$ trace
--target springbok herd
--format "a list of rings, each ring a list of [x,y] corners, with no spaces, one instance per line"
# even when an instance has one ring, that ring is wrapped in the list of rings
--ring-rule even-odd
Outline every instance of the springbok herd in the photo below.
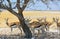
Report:
[[[48,30],[52,32],[56,32],[60,28],[60,17],[59,17],[60,15],[59,14],[56,14],[56,12],[55,12],[55,15],[52,14],[48,14],[47,16],[46,13],[43,12],[42,10],[42,13],[46,14],[44,15],[39,12],[38,14],[36,14],[37,13],[37,11],[35,11],[36,12],[35,15],[33,15],[33,12],[30,11],[31,14],[28,14],[28,10],[26,15],[26,12],[25,12],[26,17],[29,15],[30,16],[32,14],[33,16],[42,16],[42,17],[38,17],[38,18],[32,18],[32,16],[31,16],[31,18],[25,18],[25,22],[31,29],[38,29],[39,32],[40,28],[43,26],[44,27],[45,31],[48,31]],[[8,30],[12,30],[10,28],[14,26],[19,26],[20,24],[19,20],[18,19],[17,17],[10,13],[11,12],[5,11],[0,14],[0,32],[2,32],[3,31],[4,32],[4,31],[6,32],[9,31],[9,33],[11,33],[11,31]],[[14,28],[13,31],[12,31],[13,33],[17,33],[17,29],[19,33],[19,29],[16,28],[16,29]],[[5,31],[5,29],[2,30],[1,28],[6,28],[6,31]],[[46,16],[45,18],[44,16]],[[58,13],[60,13],[58,12]],[[50,16],[50,15],[52,15]],[[40,13],[40,14],[39,13]],[[28,14],[28,15],[27,14]],[[9,28],[9,29],[8,29]],[[14,31],[15,30],[15,31]]]
[[[31,28],[31,31],[32,29],[37,29],[38,31],[41,32],[39,31],[40,30],[40,27],[44,26],[46,28],[45,30],[47,31],[47,30],[52,30],[51,32],[53,32],[53,30],[55,30],[58,29],[60,27],[60,19],[58,17],[57,18],[47,18],[47,17],[44,17],[44,18],[38,18],[38,19],[25,19],[26,24]],[[0,26],[2,26],[1,24],[3,24],[4,26],[3,28],[2,27],[0,28],[0,32],[2,32],[2,31],[4,32],[4,29],[3,28],[5,28],[6,27],[6,31],[5,32],[7,32],[8,33],[9,32],[11,34],[11,31],[8,30],[11,30],[10,27],[15,26],[15,25],[17,26],[20,25],[20,22],[11,22],[11,23],[9,23],[9,19],[5,19],[5,22],[0,24]],[[15,33],[16,34],[18,29],[18,33],[23,31],[20,31],[18,28],[15,28],[12,30],[12,33],[14,34]],[[7,25],[7,23],[9,24]],[[7,28],[8,26],[9,28]],[[14,31],[14,30],[16,30]],[[6,26],[7,26],[7,27]],[[38,28],[38,29],[37,29]],[[3,29],[3,30],[2,29]],[[2,30],[2,31],[1,31]],[[8,31],[8,32],[7,32]],[[3,34],[4,34],[4,33]]]
[[[58,30],[60,27],[60,20],[57,16],[57,18],[51,18],[43,17],[45,18],[35,19],[30,19],[29,21],[29,25],[28,23],[29,27],[39,30],[37,31],[41,32],[39,31],[41,28],[42,27],[45,31],[47,31],[49,30],[51,32],[60,32]],[[28,20],[28,19],[27,18],[27,20]],[[43,27],[44,27],[45,28],[43,28]],[[37,29],[37,28],[38,28],[38,29]]]

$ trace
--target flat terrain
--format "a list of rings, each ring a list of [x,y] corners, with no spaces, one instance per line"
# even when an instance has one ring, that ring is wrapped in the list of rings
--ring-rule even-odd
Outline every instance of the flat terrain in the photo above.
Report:
[[[36,18],[40,19],[42,17],[47,17],[47,21],[52,22],[54,20],[51,18],[56,17],[54,18],[58,17],[57,18],[59,17],[60,20],[60,12],[60,11],[24,11],[23,14],[25,18],[32,19],[38,19]],[[5,10],[2,12],[0,12],[0,27],[8,27],[6,24],[6,19],[8,19],[8,23],[17,22],[19,22],[18,18],[14,15],[9,12],[10,11]],[[59,19],[59,23],[60,21]]]
[[[0,15],[0,35],[3,35],[1,34],[6,35],[7,35],[20,34],[21,36],[21,30],[20,30],[17,28],[13,28],[12,32],[11,29],[7,24],[6,26],[6,19],[8,18],[9,19],[8,22],[10,23],[15,22],[19,22],[18,18],[16,16],[5,10],[6,11],[1,12]],[[59,17],[60,20],[60,12],[60,11],[24,11],[23,14],[25,18],[34,19],[40,18],[39,19],[42,17],[47,17],[47,21],[52,22],[54,20],[51,18],[56,17],[54,18],[58,17],[57,18]],[[35,36],[32,38],[36,39],[34,38],[39,39],[51,39],[49,38],[54,39],[60,39],[60,35],[57,31],[57,33],[53,32],[48,33],[50,32],[47,33],[46,31],[45,33],[38,35],[40,36]],[[13,39],[13,38],[16,39],[20,39],[18,38],[24,39],[19,36],[14,36],[16,37],[12,36],[12,38]],[[55,27],[56,26],[57,26],[56,23],[53,23],[54,26],[52,27],[50,27],[50,29]],[[5,38],[9,38],[10,39],[11,37],[6,36],[2,36]],[[1,38],[3,37],[1,36],[0,36]],[[60,21],[59,19],[59,23]],[[55,29],[56,29],[57,28],[55,28]],[[52,31],[53,31],[53,30],[52,29]],[[23,32],[23,34],[24,34],[24,33]]]

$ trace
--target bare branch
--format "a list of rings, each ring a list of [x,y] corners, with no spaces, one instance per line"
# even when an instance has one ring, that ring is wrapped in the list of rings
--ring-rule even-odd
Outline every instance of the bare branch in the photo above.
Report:
[[[26,7],[29,1],[30,0],[24,0],[24,4],[22,8],[23,11]]]
[[[12,9],[8,7],[6,9],[14,15],[18,16],[18,14]]]
[[[6,6],[8,5],[0,4],[0,8],[8,10],[8,11],[17,16],[18,16],[17,12],[14,11],[11,7],[11,2],[8,0],[6,1],[8,2],[10,7]]]
[[[11,1],[9,0],[7,0],[8,3],[10,8],[12,8]]]
[[[6,6],[4,4],[0,4],[0,8],[2,9],[6,9]]]
[[[8,10],[8,11],[17,16],[18,15],[14,10],[7,6],[3,4],[1,6],[0,4],[0,8]]]
[[[0,5],[3,1],[5,0],[0,0]]]
[[[21,12],[22,10],[20,6],[20,0],[17,0],[17,2],[16,6],[18,10],[18,12]]]

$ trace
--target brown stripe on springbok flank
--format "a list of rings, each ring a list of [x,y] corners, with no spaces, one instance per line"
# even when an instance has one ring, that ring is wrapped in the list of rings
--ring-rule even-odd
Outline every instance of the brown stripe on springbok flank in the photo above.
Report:
[[[31,23],[30,22],[30,27],[35,28],[41,27],[39,25],[40,23],[35,21]]]
[[[8,23],[9,28],[10,27],[15,25],[19,26],[20,24],[20,22],[10,22],[12,23]]]

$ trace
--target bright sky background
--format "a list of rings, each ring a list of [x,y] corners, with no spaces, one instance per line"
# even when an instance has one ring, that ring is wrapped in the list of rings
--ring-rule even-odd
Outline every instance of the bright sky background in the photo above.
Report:
[[[34,5],[30,3],[31,6],[29,8],[26,8],[26,10],[60,10],[60,1],[54,2],[51,1],[49,2],[49,8],[47,8],[47,6],[43,2],[35,0],[36,3]],[[49,9],[50,8],[50,9]]]
[[[34,0],[34,4],[33,3],[29,3],[28,6],[26,7],[25,10],[60,10],[60,1],[54,1],[53,3],[52,1],[49,1],[48,6],[50,7],[48,8],[47,5],[44,4],[43,2],[40,1]],[[16,2],[16,0],[12,0],[12,2]],[[5,3],[8,4],[8,3]],[[28,6],[29,6],[29,7]],[[28,8],[27,7],[28,7]]]

